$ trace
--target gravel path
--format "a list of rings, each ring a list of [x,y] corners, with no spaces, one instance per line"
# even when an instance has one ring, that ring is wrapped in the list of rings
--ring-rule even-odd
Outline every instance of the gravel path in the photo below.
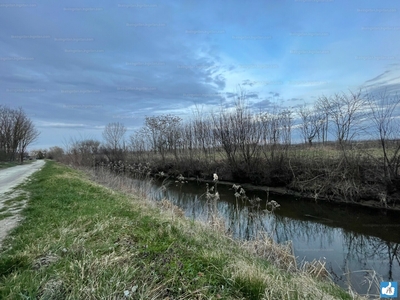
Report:
[[[21,218],[19,214],[18,214],[25,204],[26,201],[22,202],[20,201],[15,203],[7,204],[6,205],[6,201],[13,198],[18,196],[20,193],[19,191],[15,191],[8,195],[5,193],[12,191],[12,189],[22,183],[31,175],[35,172],[39,170],[44,166],[45,162],[44,160],[38,160],[30,164],[17,166],[8,168],[0,171],[0,241],[0,249],[4,239],[9,231],[17,225]],[[2,214],[7,216],[4,218],[2,218]]]

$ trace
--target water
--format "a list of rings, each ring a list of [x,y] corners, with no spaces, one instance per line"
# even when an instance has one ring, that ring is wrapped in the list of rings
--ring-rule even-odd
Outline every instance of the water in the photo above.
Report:
[[[231,186],[226,186],[219,184],[218,189],[220,199],[217,204],[219,216],[223,217],[226,227],[235,238],[242,239],[253,239],[260,229],[265,230],[271,234],[278,243],[292,241],[295,254],[299,263],[304,260],[323,259],[326,263],[327,268],[336,283],[346,289],[349,281],[354,290],[361,294],[379,294],[379,288],[375,284],[369,287],[369,279],[373,276],[378,276],[379,281],[400,281],[400,213],[394,212],[386,212],[375,209],[345,205],[326,203],[317,203],[288,196],[274,195],[263,192],[245,192],[250,199],[257,197],[276,201],[281,205],[273,214],[262,212],[266,207],[261,206],[257,209],[247,201],[238,201],[234,196],[234,191]],[[207,220],[206,187],[205,183],[192,182],[181,184],[169,181],[166,189],[160,189],[161,183],[154,181],[151,189],[153,198],[160,200],[166,198],[181,208],[188,218]]]

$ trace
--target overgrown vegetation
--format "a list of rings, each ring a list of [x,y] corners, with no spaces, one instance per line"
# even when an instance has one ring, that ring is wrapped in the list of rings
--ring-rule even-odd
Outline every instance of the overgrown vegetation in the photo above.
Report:
[[[53,162],[49,163],[22,188],[31,196],[23,212],[24,220],[7,239],[0,254],[0,299],[219,299],[353,299],[350,295],[328,281],[320,281],[301,271],[289,273],[279,269],[264,259],[263,255],[254,251],[263,249],[260,241],[256,248],[249,243],[244,245],[205,225],[187,220],[177,213],[178,209],[166,200],[159,203],[103,187],[88,180],[84,174]],[[130,187],[122,181],[115,181],[123,191]]]
[[[255,112],[246,105],[247,95],[241,91],[235,105],[207,115],[199,109],[190,120],[183,122],[181,118],[171,115],[147,116],[143,127],[133,133],[128,142],[124,138],[126,127],[120,123],[109,123],[103,133],[104,143],[94,140],[72,141],[64,155],[56,155],[63,162],[79,166],[106,166],[112,170],[129,174],[148,172],[153,175],[163,172],[167,175],[176,177],[180,174],[187,178],[210,179],[214,172],[218,172],[221,180],[275,187],[284,187],[316,200],[323,199],[356,203],[373,200],[376,206],[387,208],[397,208],[400,200],[400,121],[396,117],[400,96],[370,95],[366,93],[341,93],[329,97],[323,96],[311,107],[301,106],[297,110],[273,108],[265,112]],[[304,144],[292,144],[293,130],[298,131],[304,140]],[[370,140],[359,140],[361,136],[371,136]],[[300,123],[293,124],[297,114]]]

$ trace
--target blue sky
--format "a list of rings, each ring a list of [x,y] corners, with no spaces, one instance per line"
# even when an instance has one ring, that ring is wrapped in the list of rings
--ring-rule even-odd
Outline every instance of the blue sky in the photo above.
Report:
[[[205,112],[232,103],[239,84],[250,96],[250,106],[267,111],[275,105],[294,108],[305,103],[313,103],[319,96],[363,88],[373,91],[386,90],[392,93],[400,90],[400,4],[393,1],[286,0],[276,1],[224,1],[220,0],[136,1],[39,1],[32,3],[0,2],[0,103],[12,107],[23,107],[41,133],[39,140],[30,148],[45,148],[56,145],[63,146],[71,137],[100,138],[104,127],[108,122],[123,122],[128,128],[127,136],[143,124],[145,116],[169,113],[189,118],[194,108],[201,106]]]

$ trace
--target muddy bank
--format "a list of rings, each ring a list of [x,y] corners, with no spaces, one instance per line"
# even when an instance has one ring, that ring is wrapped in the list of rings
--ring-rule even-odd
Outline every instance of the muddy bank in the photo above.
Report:
[[[262,191],[277,195],[289,195],[296,198],[299,198],[315,202],[323,201],[345,205],[360,206],[374,208],[381,210],[387,210],[396,211],[400,212],[400,205],[386,206],[382,203],[372,199],[370,200],[361,200],[357,202],[353,201],[348,201],[341,199],[338,197],[334,197],[318,196],[317,198],[311,193],[294,191],[285,187],[275,187],[261,186],[255,185],[248,183],[240,183],[241,186],[247,191]],[[185,181],[197,182],[201,182],[213,184],[216,183],[212,180],[208,180],[191,177],[184,177]],[[239,183],[229,181],[218,181],[218,185],[232,186]],[[162,176],[158,175],[158,177],[168,178],[168,176]]]
[[[274,194],[287,195],[312,201],[326,201],[340,204],[364,206],[387,210],[400,210],[400,179],[395,178],[391,181],[386,181],[380,176],[381,172],[377,169],[377,165],[369,164],[365,161],[358,161],[349,167],[350,161],[346,166],[342,160],[330,159],[324,163],[316,161],[306,161],[302,159],[287,164],[283,162],[272,167],[261,161],[254,168],[239,169],[223,161],[206,163],[202,161],[190,162],[184,161],[164,163],[155,161],[141,163],[129,162],[110,162],[101,166],[115,172],[125,174],[129,176],[149,176],[159,178],[169,177],[175,179],[182,175],[187,180],[212,183],[212,174],[216,172],[222,181],[218,183],[230,185],[240,184],[247,190],[269,191]]]

